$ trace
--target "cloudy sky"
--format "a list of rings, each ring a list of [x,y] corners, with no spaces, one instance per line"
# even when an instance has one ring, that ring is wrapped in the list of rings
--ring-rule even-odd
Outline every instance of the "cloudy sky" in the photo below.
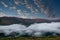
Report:
[[[60,0],[0,0],[0,16],[6,15],[11,16],[17,16],[27,18],[33,18],[31,17],[38,18],[51,18],[49,17],[56,18],[60,18]]]

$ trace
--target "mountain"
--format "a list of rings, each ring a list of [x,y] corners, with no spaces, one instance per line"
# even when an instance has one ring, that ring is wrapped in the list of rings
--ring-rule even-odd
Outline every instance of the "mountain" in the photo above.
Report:
[[[18,24],[22,24],[28,26],[34,23],[45,23],[56,22],[60,22],[60,19],[56,19],[52,20],[40,18],[34,19],[27,19],[15,17],[0,17],[0,25],[5,25]]]

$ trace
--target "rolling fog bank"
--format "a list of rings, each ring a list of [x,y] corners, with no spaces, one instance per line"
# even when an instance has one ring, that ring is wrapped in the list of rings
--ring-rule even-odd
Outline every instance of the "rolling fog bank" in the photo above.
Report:
[[[8,25],[2,26],[4,25],[0,25],[0,36],[16,36],[14,37],[21,36],[31,36],[35,37],[48,36],[52,36],[50,35],[55,36],[56,36],[60,35],[60,22],[52,22],[50,23],[37,23],[31,24],[31,25],[27,27],[27,26],[20,24],[16,24]]]

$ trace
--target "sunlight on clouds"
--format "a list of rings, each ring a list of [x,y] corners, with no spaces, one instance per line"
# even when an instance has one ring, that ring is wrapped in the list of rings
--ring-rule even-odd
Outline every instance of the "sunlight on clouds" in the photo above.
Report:
[[[21,9],[17,10],[19,17],[23,18],[27,18],[28,17],[26,13],[26,15],[22,14],[21,10],[19,10]]]
[[[33,7],[29,4],[27,4],[26,7],[30,9]]]
[[[26,16],[19,16],[22,18],[29,18]]]
[[[26,6],[28,10],[29,8],[32,13],[34,12],[33,8],[31,4],[27,4]]]
[[[16,5],[19,5],[20,3],[20,1],[19,0],[15,1],[17,0],[14,0]]]
[[[21,10],[20,9],[16,11],[18,12],[16,13],[21,14]]]
[[[31,15],[29,12],[25,11],[24,10],[24,15],[28,17]]]
[[[2,10],[10,15],[10,12],[12,16],[12,12],[14,16],[15,14],[16,16],[19,15],[29,16],[33,16],[34,14],[34,16],[39,18],[40,17],[48,17],[49,18],[55,16],[53,13],[53,9],[52,11],[53,8],[51,8],[51,1],[49,0],[9,0],[11,1],[7,0],[6,1],[2,0],[0,1],[1,3],[0,2],[1,6],[0,4],[1,9],[4,9]],[[40,14],[42,16],[37,16]],[[7,11],[6,12],[6,10],[7,10]],[[25,11],[25,12],[24,13],[24,11]],[[27,11],[27,12],[26,13],[26,11]],[[17,14],[18,15],[16,15],[16,14]]]

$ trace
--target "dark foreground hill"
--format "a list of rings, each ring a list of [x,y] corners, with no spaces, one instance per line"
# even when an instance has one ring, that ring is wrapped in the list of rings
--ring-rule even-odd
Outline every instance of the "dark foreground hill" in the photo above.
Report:
[[[54,20],[42,19],[26,19],[15,17],[0,17],[0,25],[4,25],[17,24],[22,24],[28,26],[31,24],[36,23],[45,23],[56,22],[60,22],[60,19]]]

